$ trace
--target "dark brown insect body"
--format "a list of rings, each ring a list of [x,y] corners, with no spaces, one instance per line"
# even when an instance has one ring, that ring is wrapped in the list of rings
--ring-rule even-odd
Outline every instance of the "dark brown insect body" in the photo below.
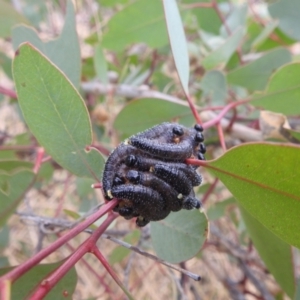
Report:
[[[178,211],[182,209],[191,209],[200,207],[200,202],[195,197],[193,187],[198,186],[201,182],[201,176],[196,172],[195,168],[184,163],[187,158],[193,158],[204,159],[205,148],[201,125],[197,124],[194,128],[189,128],[173,123],[163,123],[131,137],[123,143],[118,146],[110,155],[106,163],[103,175],[103,188],[105,199],[110,200],[117,197],[120,200],[118,206],[114,209],[127,219],[138,217],[136,222],[138,226],[144,226],[151,221],[155,221],[163,219],[172,211]]]

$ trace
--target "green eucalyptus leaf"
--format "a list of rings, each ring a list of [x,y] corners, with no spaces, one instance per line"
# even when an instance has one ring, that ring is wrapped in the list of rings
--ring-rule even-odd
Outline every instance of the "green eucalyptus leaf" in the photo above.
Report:
[[[25,274],[21,277],[16,280],[12,285],[11,299],[29,299],[29,297],[32,292],[40,283],[46,276],[51,274],[54,270],[62,264],[62,262],[56,262],[58,263],[44,264],[38,265],[31,269]],[[77,282],[77,274],[74,266],[67,273],[54,287],[43,299],[48,300],[54,299],[57,300],[73,299],[73,295]],[[12,267],[0,269],[0,275],[3,275],[13,269]]]
[[[3,173],[5,172],[6,173],[10,174],[20,170],[25,170],[23,169],[31,170],[33,169],[33,165],[31,162],[15,160],[0,160],[0,172]]]
[[[191,126],[194,121],[189,107],[180,104],[167,101],[161,99],[151,98],[146,98],[142,99],[138,99],[132,101],[123,108],[116,118],[114,124],[114,128],[117,129],[121,137],[122,138],[126,138],[131,135],[163,122],[175,120],[187,126]]]
[[[261,57],[245,65],[239,67],[229,72],[227,76],[228,83],[244,87],[252,91],[259,90],[263,90],[266,86],[268,82],[269,78],[272,74],[276,70],[283,65],[291,61],[291,56],[290,52],[286,49],[282,48],[278,48],[268,52]]]
[[[22,12],[30,21],[36,28],[39,28],[42,22],[45,22],[47,19],[48,9],[47,4],[45,1],[31,0],[27,0],[23,2],[22,3]]]
[[[24,169],[23,165],[20,169],[16,168],[14,172],[7,173],[7,171],[0,170],[0,227],[4,225],[9,217],[13,213],[23,197],[26,192],[33,183],[34,181],[34,174],[32,171]]]
[[[202,64],[205,69],[209,70],[220,66],[224,67],[229,60],[230,58],[236,50],[243,36],[243,30],[242,28],[238,28],[238,29],[234,31],[232,35],[227,38],[224,43],[215,50],[209,54],[203,59]]]
[[[221,26],[220,31],[221,35],[227,37],[231,34],[229,34],[227,28],[229,29],[230,33],[235,31],[236,29],[240,27],[244,28],[246,23],[248,7],[246,4],[234,6],[230,14],[226,20],[226,28],[224,24]]]
[[[287,294],[291,299],[295,293],[295,281],[293,261],[293,253],[290,245],[289,245],[271,232],[259,222],[241,206],[240,209],[241,210],[243,219],[246,225],[248,234],[249,234],[252,241],[259,254],[263,260],[268,269],[274,277],[281,287]]]
[[[210,207],[209,208],[207,212],[207,216],[209,220],[209,221],[213,221],[225,216],[227,208],[233,206],[235,207],[236,206],[236,202],[234,198],[232,196],[231,198],[218,202],[214,205]]]
[[[207,237],[208,229],[208,222],[205,214],[197,210],[188,211],[186,210],[182,210],[175,213],[172,212],[166,219],[156,222],[151,222],[151,236],[154,249],[158,257],[172,263],[178,263],[189,259],[196,255],[200,250]]]
[[[163,1],[164,8],[167,27],[169,37],[176,68],[183,88],[186,95],[190,94],[188,90],[189,78],[189,58],[184,30],[177,4],[175,0],[171,0],[167,1]]]
[[[219,32],[222,23],[218,15],[215,10],[216,9],[210,8],[206,8],[204,9],[200,7],[198,9],[197,7],[191,12],[196,16],[198,23],[200,29],[217,35]]]
[[[203,97],[208,97],[211,101],[212,105],[224,105],[225,102],[224,102],[227,96],[227,86],[226,79],[223,73],[217,70],[211,70],[213,71],[206,72],[200,84],[200,86],[203,92]]]
[[[124,50],[125,47],[133,43],[145,43],[149,46],[155,48],[163,47],[168,44],[168,38],[164,19],[163,6],[161,0],[136,0],[114,15],[109,21],[107,25],[108,31],[104,34],[102,44],[103,47],[119,52]]]
[[[5,225],[1,228],[0,229],[0,249],[2,253],[2,250],[8,246],[9,246],[9,240],[10,230],[7,224]]]
[[[96,180],[100,180],[104,163],[103,157],[97,150],[92,148],[89,151],[86,147],[92,144],[92,136],[90,119],[85,104],[80,96],[73,86],[59,69],[58,69],[44,56],[39,51],[28,44],[23,44],[19,49],[13,64],[13,72],[20,106],[25,119],[30,129],[40,143],[53,158],[62,166],[78,176],[87,177],[91,177]]]
[[[285,34],[294,39],[300,41],[300,34],[299,30],[300,26],[300,2],[297,0],[279,0],[274,3],[270,2],[269,9],[271,16],[275,19],[279,19],[279,27]]]
[[[0,37],[9,37],[11,33],[11,28],[15,25],[19,23],[22,23],[29,24],[29,21],[23,16],[17,12],[11,4],[6,1],[2,0],[0,0]]]
[[[297,282],[297,289],[295,295],[296,296],[292,299],[296,300],[300,300],[300,279],[298,279]]]
[[[94,63],[94,65],[97,77],[103,84],[107,84],[108,83],[107,66],[106,60],[104,55],[103,50],[100,45],[99,43],[95,48]]]
[[[223,182],[240,204],[256,219],[269,230],[287,243],[300,248],[300,224],[299,220],[300,210],[300,185],[296,183],[300,175],[300,169],[297,164],[300,158],[300,147],[286,144],[258,143],[251,143],[232,148],[222,156],[215,160],[208,162],[206,167]]]
[[[75,87],[79,87],[81,71],[80,72],[81,66],[80,47],[76,30],[75,15],[72,1],[68,0],[67,11],[64,26],[60,36],[56,39],[45,43],[40,39],[37,33],[33,28],[21,25],[15,27],[12,32],[12,37],[14,49],[17,50],[20,44],[27,42],[32,44],[44,54],[68,77]]]
[[[255,94],[251,103],[252,105],[272,111],[288,115],[296,115],[300,113],[300,85],[299,81],[300,73],[300,63],[298,62],[283,66],[274,73],[270,79],[269,83],[264,93],[260,94]]]
[[[253,41],[251,47],[254,49],[259,47],[265,41],[278,25],[278,22],[279,21],[275,20],[267,24],[260,33]]]

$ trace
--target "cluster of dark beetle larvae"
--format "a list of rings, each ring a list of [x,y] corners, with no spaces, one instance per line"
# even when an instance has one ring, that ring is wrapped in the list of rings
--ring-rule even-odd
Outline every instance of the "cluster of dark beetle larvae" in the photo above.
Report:
[[[181,125],[173,123],[163,123],[131,137],[119,145],[109,156],[105,166],[102,183],[105,198],[108,200],[115,198],[119,199],[118,205],[113,209],[126,219],[137,217],[136,222],[137,226],[144,226],[151,221],[157,221],[166,218],[171,211],[175,212],[184,209],[200,208],[200,201],[196,199],[193,187],[200,185],[202,179],[201,175],[196,172],[196,167],[185,164],[186,158],[197,158],[203,161],[206,149],[203,143],[204,138],[202,133],[203,129],[201,125],[197,124],[192,128],[187,128]]]

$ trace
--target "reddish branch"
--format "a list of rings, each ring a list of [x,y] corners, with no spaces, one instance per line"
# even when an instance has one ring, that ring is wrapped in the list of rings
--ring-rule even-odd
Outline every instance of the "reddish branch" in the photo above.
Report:
[[[209,128],[219,123],[222,119],[227,113],[227,112],[236,107],[240,105],[242,105],[249,102],[251,100],[247,99],[246,100],[242,100],[234,102],[232,102],[224,107],[223,109],[216,117],[209,121],[203,124],[203,128]]]
[[[1,86],[0,87],[0,94],[2,94],[11,97],[9,98],[17,99],[17,94],[12,90],[7,89]]]
[[[45,279],[44,278],[36,290],[35,290],[30,298],[32,300],[36,300],[41,299],[48,294],[51,290],[65,275],[85,254],[89,252],[93,254],[96,248],[96,243],[100,237],[107,228],[111,223],[118,215],[113,213],[110,213],[107,218],[93,233],[68,259]]]
[[[89,226],[113,208],[117,204],[117,200],[114,199],[102,207],[96,212],[91,216],[87,218],[87,219],[70,230],[69,232],[35,255],[22,264],[18,266],[11,271],[0,277],[0,293],[1,299],[5,299],[5,293],[4,284],[7,280],[12,283],[36,265],[43,259],[52,253],[68,241],[80,233]],[[107,225],[105,222],[99,227],[97,232],[102,234],[109,224]],[[70,258],[75,259],[75,261],[78,254],[72,258],[73,254]],[[110,217],[110,223],[115,217],[114,218]],[[47,287],[48,281],[44,282]],[[99,235],[94,234],[94,238]]]
[[[33,171],[36,175],[37,174],[41,166],[43,158],[45,152],[44,148],[40,147],[38,147],[37,150],[35,163]]]
[[[209,188],[203,196],[201,200],[202,204],[204,204],[207,200],[210,195],[211,195],[215,188],[219,180],[218,178],[215,178],[214,182],[211,184]]]

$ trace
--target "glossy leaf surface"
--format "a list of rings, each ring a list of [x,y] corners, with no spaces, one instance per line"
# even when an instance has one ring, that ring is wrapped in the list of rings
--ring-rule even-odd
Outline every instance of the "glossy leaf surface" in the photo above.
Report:
[[[299,81],[300,73],[300,63],[296,63],[290,64],[282,67],[271,77],[268,85],[265,92],[262,94],[255,94],[250,104],[275,112],[277,112],[288,115],[295,115],[300,113],[300,85]]]
[[[247,228],[247,231],[253,242],[255,247],[263,260],[268,269],[285,292],[292,298],[295,292],[295,280],[292,249],[291,246],[286,243],[271,232],[267,229],[244,209],[240,207],[242,214],[242,216]]]
[[[297,180],[300,175],[300,170],[297,165],[300,158],[300,147],[284,144],[260,143],[252,143],[233,148],[217,159],[208,163],[207,167],[220,179],[243,207],[255,218],[269,230],[287,243],[300,248],[300,225],[299,221],[300,207],[300,185],[296,184]]]

